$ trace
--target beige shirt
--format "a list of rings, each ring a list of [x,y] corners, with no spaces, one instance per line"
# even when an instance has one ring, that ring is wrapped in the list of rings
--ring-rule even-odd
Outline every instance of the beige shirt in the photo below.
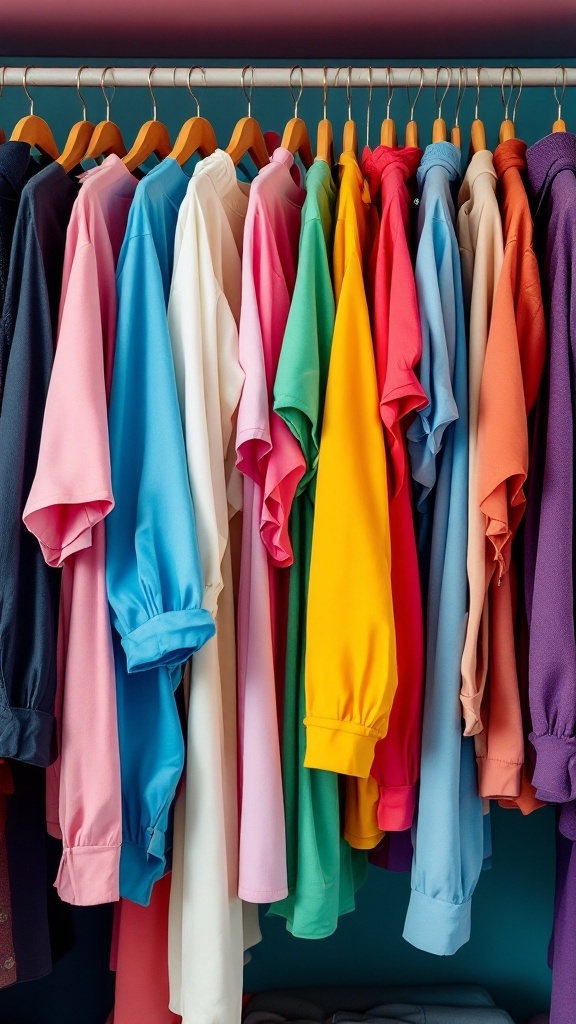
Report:
[[[478,506],[478,414],[481,382],[494,296],[503,261],[503,234],[500,214],[495,192],[497,180],[491,152],[482,149],[473,156],[461,186],[458,201],[457,232],[462,264],[463,288],[469,327],[469,510],[467,564],[469,587],[469,614],[462,663],[462,701],[466,735],[477,735],[484,729],[479,712],[487,675],[488,617],[486,549],[486,518]],[[480,756],[483,741],[477,738],[476,751]]]

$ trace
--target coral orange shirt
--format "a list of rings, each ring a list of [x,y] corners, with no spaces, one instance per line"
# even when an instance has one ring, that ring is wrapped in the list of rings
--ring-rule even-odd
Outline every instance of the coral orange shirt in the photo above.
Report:
[[[398,684],[386,737],[377,743],[372,773],[379,786],[378,824],[383,831],[399,831],[410,828],[413,820],[420,759],[424,671],[424,650],[422,601],[412,509],[411,476],[408,466],[405,433],[407,417],[428,404],[428,398],[414,371],[422,355],[422,337],[415,281],[409,246],[411,196],[407,182],[415,175],[422,156],[421,150],[411,147],[395,148],[379,146],[372,152],[365,150],[361,169],[368,180],[373,200],[380,208],[380,225],[376,260],[370,283],[374,343],[381,416],[384,424],[389,476],[389,502],[392,566],[392,591],[397,648]]]
[[[537,260],[532,248],[533,224],[522,175],[526,167],[526,144],[513,138],[497,147],[493,159],[497,174],[505,243],[504,260],[496,291],[481,383],[478,422],[478,505],[486,519],[488,585],[490,581],[489,678],[489,700],[481,712],[485,730],[476,737],[480,792],[481,796],[518,798],[522,784],[524,799],[530,801],[530,788],[521,783],[521,766],[524,759],[524,743],[514,639],[513,581],[510,577],[512,540],[526,508],[524,486],[528,471],[528,435],[527,418],[535,402],[544,365],[546,333]]]

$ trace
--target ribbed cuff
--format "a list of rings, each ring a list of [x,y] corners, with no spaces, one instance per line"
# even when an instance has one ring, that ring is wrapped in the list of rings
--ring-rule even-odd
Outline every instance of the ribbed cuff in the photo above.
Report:
[[[55,886],[61,899],[65,902],[79,906],[88,906],[117,901],[119,897],[119,874],[120,846],[93,847],[80,846],[70,848],[64,847]]]
[[[536,760],[533,781],[538,799],[552,803],[566,803],[576,798],[576,736],[560,736],[552,734],[538,735],[531,733],[529,738],[536,752]]]
[[[368,778],[373,763],[375,746],[380,736],[372,729],[351,723],[326,719],[304,718],[306,729],[306,754],[303,767],[325,770],[361,778]]]
[[[3,707],[0,711],[0,758],[11,758],[43,768],[49,767],[56,759],[57,753],[55,731],[55,720],[53,715],[35,709]]]
[[[401,832],[411,828],[414,817],[416,801],[417,784],[394,787],[379,787],[378,823],[379,827],[383,832]]]
[[[166,612],[153,617],[123,637],[121,643],[126,653],[128,672],[138,672],[161,666],[175,666],[184,663],[193,653],[201,648],[215,633],[215,623],[209,612],[203,608]]]
[[[522,764],[505,762],[488,757],[477,757],[478,775],[478,787],[480,797],[490,799],[517,799],[521,791],[522,777]]]
[[[403,934],[404,939],[417,948],[438,955],[452,955],[469,940],[471,929],[471,900],[458,904],[449,903],[426,895],[420,891],[412,889]]]

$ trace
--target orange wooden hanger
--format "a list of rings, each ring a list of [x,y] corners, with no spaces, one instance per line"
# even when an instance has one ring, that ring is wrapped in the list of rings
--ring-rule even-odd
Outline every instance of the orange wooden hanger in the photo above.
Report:
[[[386,118],[382,121],[381,130],[380,142],[382,146],[397,147],[397,137],[396,128],[394,120],[390,118],[390,108],[394,90],[392,74],[392,70],[389,65],[387,68],[387,85],[388,95],[386,111]]]
[[[461,106],[465,90],[467,87],[467,70],[461,66],[458,69],[458,94],[456,106],[454,126],[451,130],[451,143],[461,150],[462,146],[462,135],[459,120]]]
[[[471,127],[471,153],[474,154],[487,148],[486,143],[486,135],[483,122],[479,118],[480,78],[481,67],[476,67],[476,92],[475,117]]]
[[[4,81],[6,66],[2,66],[2,78],[0,88],[0,99],[4,89]],[[6,136],[4,132],[0,126],[0,145],[6,141]]]
[[[557,94],[557,83],[555,82],[553,87],[554,95],[558,108],[557,118],[552,127],[552,133],[566,132],[566,126],[565,122],[562,118],[562,104],[566,88],[567,80],[567,72],[565,66],[555,66],[562,71],[562,91],[559,98]]]
[[[72,127],[64,148],[57,161],[64,169],[68,173],[74,169],[82,160],[92,137],[94,126],[87,118],[85,101],[80,90],[81,73],[85,66],[81,66],[77,71],[76,89],[82,105],[83,113],[83,118]]]
[[[299,155],[305,168],[308,169],[313,163],[313,155],[308,130],[304,121],[298,117],[298,107],[303,91],[303,80],[304,74],[302,66],[294,66],[290,72],[289,88],[294,102],[294,116],[287,124],[282,139],[281,145],[294,155]],[[300,75],[299,92],[295,95],[292,84],[292,74],[297,69]]]
[[[206,119],[200,116],[200,104],[191,87],[191,73],[198,68],[202,72],[204,84],[206,80],[205,70],[197,65],[189,68],[187,84],[188,90],[196,104],[197,112],[196,116],[188,119],[182,127],[169,156],[174,159],[182,166],[197,152],[203,157],[209,156],[217,149],[217,142],[213,127]]]
[[[166,126],[157,119],[157,104],[152,85],[152,75],[157,66],[152,66],[149,71],[148,78],[148,86],[152,100],[153,112],[152,120],[146,121],[142,126],[131,149],[123,158],[124,165],[132,172],[138,168],[153,154],[160,160],[169,155],[172,150],[172,144]]]
[[[19,120],[14,129],[11,136],[11,141],[27,142],[31,148],[35,148],[44,155],[56,160],[60,155],[52,132],[46,121],[34,114],[34,101],[27,89],[27,75],[31,66],[27,66],[24,71],[23,80],[23,87],[30,104],[30,114]]]
[[[414,101],[410,104],[410,87],[408,83],[407,88],[408,101],[410,106],[410,119],[406,127],[405,142],[406,147],[413,147],[417,148],[419,140],[418,135],[418,125],[414,118],[415,108],[423,88],[424,78],[424,69],[421,67],[419,68],[420,76],[419,84]]]
[[[111,101],[115,92],[114,84],[112,95],[109,99],[106,91],[105,78],[108,71],[114,71],[111,66],[103,68],[100,85],[106,104],[106,119],[98,123],[95,128],[85,154],[83,158],[95,160],[113,153],[119,157],[125,157],[126,149],[122,135],[118,126],[110,120],[110,113]]]
[[[323,119],[319,122],[317,136],[316,159],[323,160],[332,167],[334,160],[333,131],[332,124],[327,118],[327,66],[323,67]]]
[[[254,82],[254,69],[247,65],[241,71],[241,86],[248,101],[248,115],[237,122],[229,144],[226,151],[236,166],[246,154],[250,155],[256,167],[260,169],[268,164],[270,159],[263,134],[258,121],[251,116],[251,105]],[[245,84],[246,71],[250,68],[251,72],[251,81],[250,92],[247,91]]]
[[[355,121],[352,119],[351,96],[351,77],[352,69],[349,65],[348,69],[346,87],[348,111],[348,119],[344,125],[343,136],[343,142],[342,146],[343,152],[353,152],[357,157],[358,151],[357,129]]]
[[[442,116],[442,108],[450,87],[451,81],[451,68],[440,66],[436,70],[436,78],[434,90],[435,103],[437,101],[439,78],[441,70],[446,70],[447,74],[447,80],[445,89],[438,104],[438,115],[433,124],[432,139],[432,143],[445,142],[448,138],[448,132],[446,122]]]

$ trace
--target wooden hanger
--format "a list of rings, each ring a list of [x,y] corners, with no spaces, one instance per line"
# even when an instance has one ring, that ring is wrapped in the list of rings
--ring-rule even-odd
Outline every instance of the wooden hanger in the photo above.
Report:
[[[478,118],[479,109],[480,87],[480,77],[481,67],[476,67],[476,94],[475,117],[471,127],[471,153],[474,154],[487,148],[486,143],[486,135],[483,122]]]
[[[4,88],[4,81],[6,66],[2,66],[2,79],[0,87],[0,99],[2,95]],[[0,145],[6,141],[6,137],[5,133],[0,126]]]
[[[465,90],[467,86],[467,69],[461,66],[458,69],[458,94],[456,106],[454,127],[451,130],[451,141],[457,148],[462,149],[462,137],[461,128],[459,123],[460,111]]]
[[[557,86],[555,81],[553,88],[554,95],[558,108],[557,118],[552,127],[552,133],[566,132],[566,126],[565,122],[562,118],[562,104],[565,92],[567,81],[567,72],[565,66],[557,66],[557,69],[562,69],[562,91],[559,99],[557,93]]]
[[[334,161],[333,128],[331,123],[327,118],[327,68],[323,67],[323,118],[319,123],[317,133],[316,159],[323,160],[332,168]]]
[[[408,99],[410,106],[410,119],[406,127],[405,140],[406,147],[411,147],[418,148],[419,139],[418,134],[418,125],[414,118],[415,108],[423,88],[424,78],[424,69],[420,66],[420,79],[418,89],[414,101],[410,104],[410,87],[408,83],[407,88]]]
[[[190,94],[196,103],[197,115],[187,120],[182,127],[171,151],[169,157],[176,160],[182,167],[195,153],[199,153],[203,158],[210,155],[217,149],[217,142],[213,127],[206,119],[200,116],[200,104],[190,85],[192,72],[199,66],[195,66],[189,69],[187,85]],[[205,69],[200,68],[203,75],[205,83]]]
[[[380,142],[382,146],[397,147],[397,134],[394,120],[390,118],[390,108],[394,90],[392,76],[391,66],[387,66],[387,83],[388,95],[386,113],[386,117],[383,121],[381,127]]]
[[[251,82],[250,93],[247,92],[245,85],[245,74],[250,66],[246,65],[241,71],[241,85],[248,101],[248,115],[237,122],[229,144],[226,151],[236,166],[245,155],[249,154],[257,168],[261,169],[269,163],[270,159],[264,137],[259,124],[251,115],[251,103],[254,84],[254,69],[251,67]]]
[[[24,71],[23,80],[23,87],[30,104],[30,114],[19,120],[14,129],[11,136],[11,141],[28,143],[31,148],[35,148],[44,155],[56,160],[60,154],[52,132],[47,122],[33,113],[34,107],[34,102],[27,88],[27,74],[31,66],[27,66]]]
[[[123,158],[124,165],[132,172],[138,168],[154,153],[160,160],[169,155],[173,147],[166,126],[157,119],[157,105],[152,86],[152,75],[157,66],[152,66],[149,71],[148,80],[148,87],[151,95],[153,107],[153,119],[144,123],[140,129],[132,147]]]
[[[433,124],[432,139],[432,143],[445,142],[448,138],[448,132],[446,122],[442,116],[442,108],[451,84],[451,68],[439,66],[436,70],[436,79],[434,91],[434,98],[437,103],[437,96],[440,71],[443,69],[447,71],[447,80],[446,87],[438,105],[438,115]]]
[[[314,159],[307,127],[304,121],[298,117],[298,107],[303,91],[303,67],[296,66],[291,69],[290,74],[289,88],[294,102],[294,116],[287,124],[282,139],[281,145],[294,155],[299,155],[305,168],[308,169],[312,164]],[[299,92],[295,97],[292,85],[292,74],[294,70],[299,70],[300,75]]]
[[[124,157],[127,151],[122,135],[118,126],[110,120],[110,111],[111,101],[115,92],[115,86],[113,85],[112,97],[108,98],[106,91],[105,80],[107,71],[113,71],[113,67],[105,67],[102,73],[100,85],[106,104],[106,119],[98,123],[93,132],[90,142],[84,155],[84,159],[98,160],[101,156],[107,156],[113,153],[120,158]]]
[[[351,152],[358,156],[358,143],[356,122],[352,119],[351,96],[351,77],[352,69],[349,65],[348,70],[346,87],[348,110],[348,119],[345,123],[343,131],[343,135],[342,152]]]
[[[64,169],[68,173],[81,163],[91,139],[95,126],[87,120],[86,109],[86,104],[80,90],[80,78],[84,65],[77,70],[76,89],[83,108],[83,118],[72,127],[63,150],[57,161]]]

